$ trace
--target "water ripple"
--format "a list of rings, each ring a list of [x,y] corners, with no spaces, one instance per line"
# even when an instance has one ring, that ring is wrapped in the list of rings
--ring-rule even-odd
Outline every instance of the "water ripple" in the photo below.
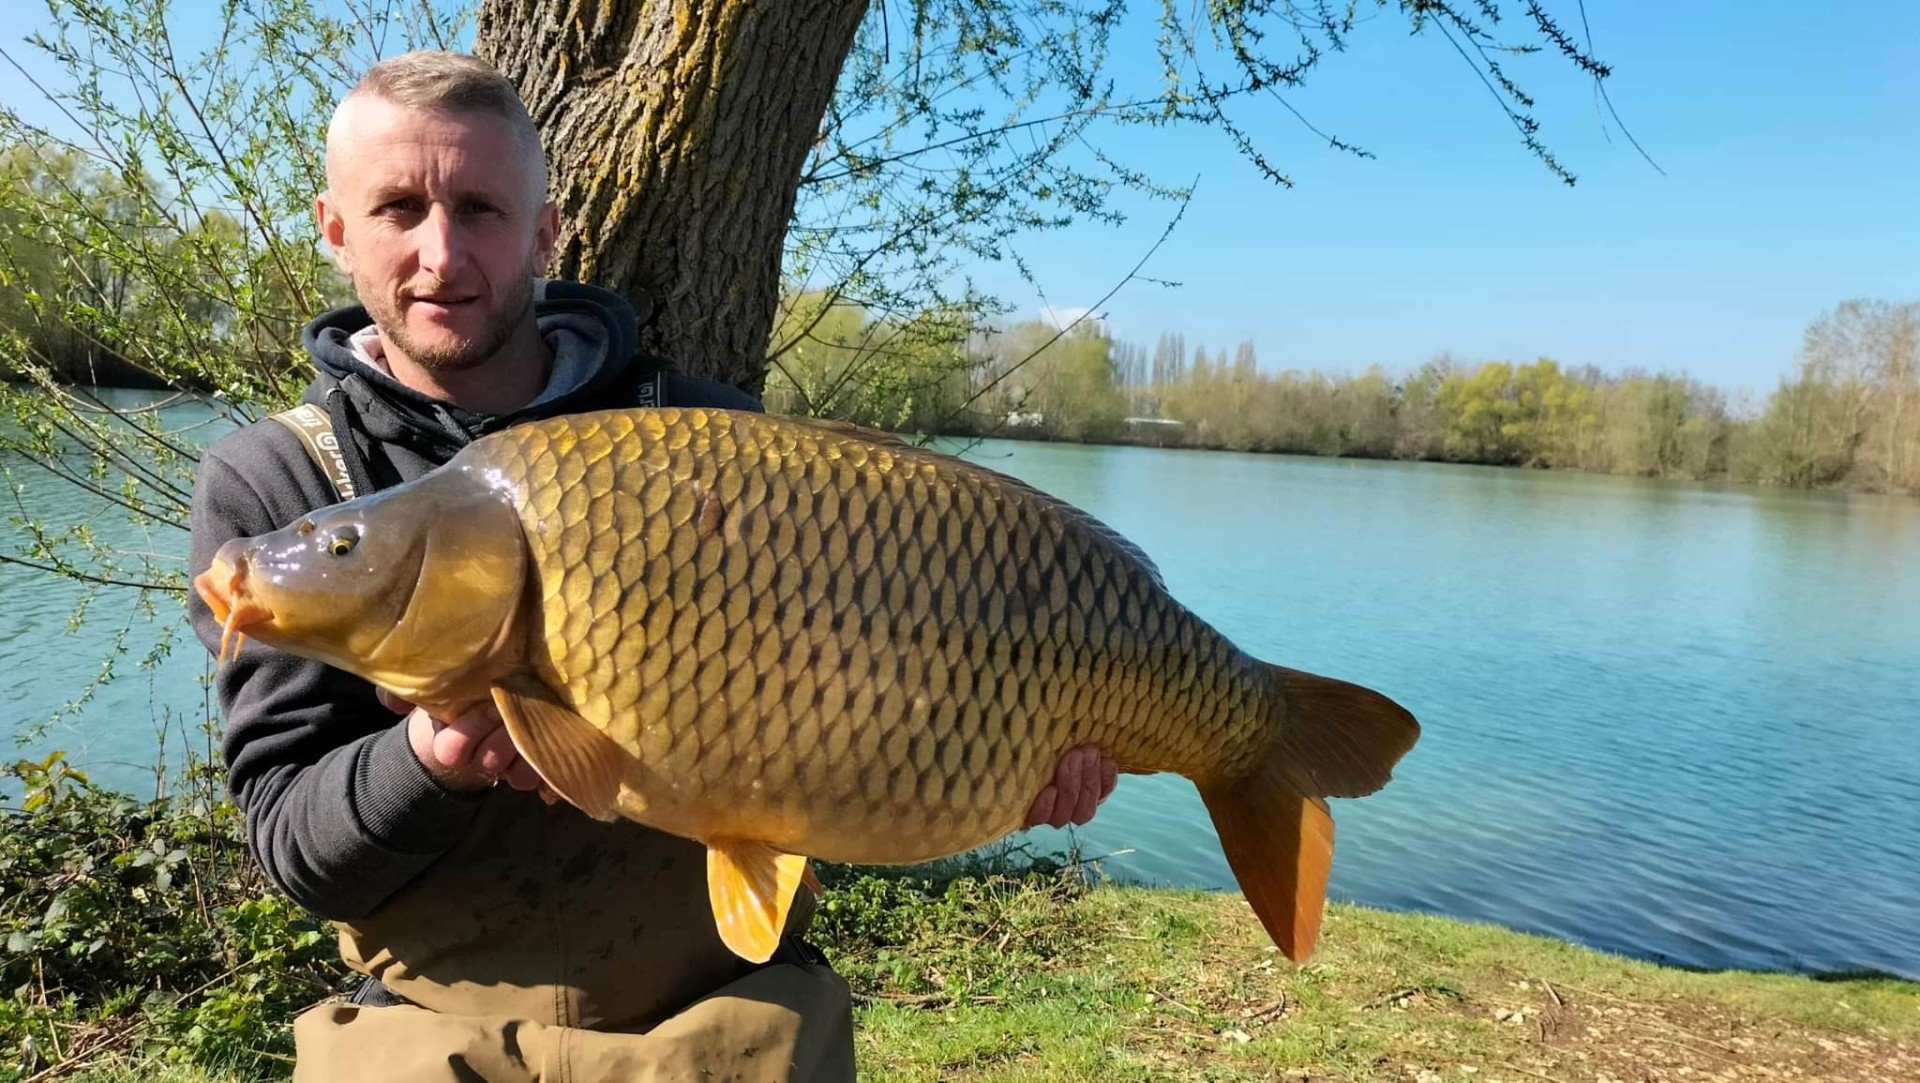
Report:
[[[1920,587],[1920,503],[1868,496],[1766,492],[1523,472],[1121,449],[1069,456],[1043,445],[990,445],[996,465],[1091,509],[1142,543],[1182,600],[1260,657],[1366,682],[1395,696],[1421,716],[1425,737],[1385,792],[1360,802],[1334,802],[1340,837],[1332,894],[1378,905],[1492,921],[1621,953],[1706,968],[1877,969],[1920,979]],[[1116,875],[1153,882],[1232,887],[1203,809],[1184,780],[1131,779],[1081,836],[1089,850],[1138,849],[1108,864]]]
[[[1920,560],[1920,502],[1854,495],[1762,492],[1516,471],[1157,451],[988,444],[989,462],[1084,506],[1143,544],[1181,600],[1260,657],[1367,683],[1400,699],[1422,719],[1425,737],[1379,796],[1334,803],[1340,841],[1330,892],[1337,898],[1503,924],[1625,954],[1707,968],[1877,969],[1920,979]],[[1092,854],[1131,850],[1105,863],[1116,877],[1223,889],[1234,884],[1194,788],[1181,778],[1129,778],[1078,839]],[[110,621],[62,634],[77,593],[0,566],[15,619],[0,625],[0,694],[13,730],[49,714],[94,674]],[[36,747],[64,745],[120,786],[149,784],[157,711],[200,704],[204,655],[190,639],[152,676],[118,681]],[[167,611],[129,638],[136,654],[178,615]],[[130,538],[157,551],[184,549],[184,538]]]

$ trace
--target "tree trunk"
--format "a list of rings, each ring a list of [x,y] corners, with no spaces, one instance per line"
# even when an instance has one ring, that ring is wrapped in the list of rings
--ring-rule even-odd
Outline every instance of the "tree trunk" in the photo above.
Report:
[[[548,152],[561,225],[552,275],[598,284],[630,297],[643,314],[642,345],[692,372],[758,392],[764,379],[766,346],[777,304],[783,246],[801,172],[868,4],[863,0],[623,0],[589,5],[572,0],[485,0],[478,14],[475,48],[519,86]]]

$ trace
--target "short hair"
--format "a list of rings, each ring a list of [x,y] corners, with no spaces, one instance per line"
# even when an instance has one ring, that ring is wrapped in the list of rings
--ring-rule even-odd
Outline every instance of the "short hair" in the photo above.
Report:
[[[342,100],[340,105],[357,96],[372,96],[403,106],[444,114],[487,113],[508,120],[528,166],[536,170],[535,185],[536,204],[546,201],[548,165],[538,132],[514,84],[488,62],[472,55],[445,51],[421,50],[390,57],[371,66]]]

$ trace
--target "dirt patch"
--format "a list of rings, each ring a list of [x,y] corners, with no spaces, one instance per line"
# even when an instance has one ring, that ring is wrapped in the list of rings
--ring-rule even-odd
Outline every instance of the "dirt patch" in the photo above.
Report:
[[[1518,982],[1512,1002],[1491,1008],[1496,1023],[1527,1028],[1529,1036],[1525,1051],[1505,1065],[1485,1069],[1495,1079],[1503,1066],[1526,1078],[1603,1083],[1654,1083],[1732,1080],[1794,1080],[1872,1083],[1920,1080],[1920,1046],[1881,1037],[1809,1030],[1771,1020],[1752,1018],[1726,1006],[1680,998],[1635,1001],[1559,983]]]

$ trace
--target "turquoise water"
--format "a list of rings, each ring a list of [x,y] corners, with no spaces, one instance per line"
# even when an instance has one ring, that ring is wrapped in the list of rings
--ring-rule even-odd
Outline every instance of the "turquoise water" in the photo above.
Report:
[[[1332,894],[1370,904],[1487,920],[1629,954],[1697,966],[1825,970],[1871,968],[1920,978],[1920,500],[1796,493],[1504,470],[1173,451],[987,442],[970,454],[1094,511],[1156,558],[1173,593],[1257,656],[1369,684],[1393,695],[1421,717],[1426,735],[1383,793],[1333,804],[1339,830]],[[1233,884],[1193,787],[1177,777],[1129,777],[1077,840],[1118,878],[1227,888]],[[17,568],[0,568],[19,619],[0,632],[0,688],[18,726],[49,714],[96,670],[102,639],[128,609],[104,596],[99,623],[62,635],[73,593]],[[199,710],[203,654],[190,640],[151,675],[132,669],[32,747],[65,747],[122,785],[149,786],[159,709]],[[47,494],[44,510],[105,519],[67,494]],[[158,531],[139,543],[183,553],[185,538]],[[130,643],[155,633],[136,620]]]
[[[1155,555],[1173,592],[1255,655],[1365,683],[1396,696],[1422,719],[1425,735],[1386,790],[1365,800],[1333,802],[1339,833],[1332,893],[1370,904],[1487,920],[1611,950],[1695,966],[1812,969],[1874,968],[1920,978],[1920,501],[1869,496],[1795,493],[1485,468],[1050,445],[985,444],[983,460],[1087,506]],[[1131,778],[1079,837],[1089,852],[1132,851],[1107,863],[1122,878],[1228,887],[1232,883],[1195,791],[1183,779]]]

